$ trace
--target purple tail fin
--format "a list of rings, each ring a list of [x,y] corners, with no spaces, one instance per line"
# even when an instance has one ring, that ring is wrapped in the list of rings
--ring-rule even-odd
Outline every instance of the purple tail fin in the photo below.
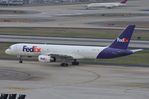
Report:
[[[127,2],[127,0],[123,0],[119,3],[123,3],[123,4]]]
[[[134,31],[135,25],[131,25],[127,26],[127,27],[121,34],[109,47],[112,48],[123,49],[127,49],[131,38],[132,34]]]

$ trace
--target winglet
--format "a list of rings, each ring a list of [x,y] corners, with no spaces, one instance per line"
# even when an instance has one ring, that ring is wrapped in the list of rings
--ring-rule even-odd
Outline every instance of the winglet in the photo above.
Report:
[[[135,25],[128,25],[126,29],[122,32],[120,36],[117,38],[115,40],[109,47],[112,48],[123,49],[127,49],[132,35],[134,31],[135,27]]]

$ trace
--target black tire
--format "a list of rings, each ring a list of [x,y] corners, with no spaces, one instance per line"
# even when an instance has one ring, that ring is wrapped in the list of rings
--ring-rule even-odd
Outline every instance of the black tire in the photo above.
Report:
[[[79,65],[79,63],[78,61],[76,65]]]
[[[61,66],[64,67],[68,67],[68,63],[61,63]]]
[[[54,62],[56,62],[56,58],[54,56],[53,59],[54,57]]]
[[[65,63],[65,67],[68,67],[68,63]]]
[[[72,62],[72,65],[79,65],[79,62]]]
[[[56,62],[56,58],[55,57],[51,57],[54,59],[50,62]]]
[[[23,63],[23,61],[21,60],[19,60],[19,63]]]
[[[23,61],[22,56],[17,56],[19,61],[19,63],[23,63]]]

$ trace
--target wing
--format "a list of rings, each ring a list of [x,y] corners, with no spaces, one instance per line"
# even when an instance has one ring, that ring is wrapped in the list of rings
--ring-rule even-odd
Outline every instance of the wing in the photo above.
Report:
[[[80,59],[83,58],[79,55],[74,54],[62,53],[58,53],[54,54],[51,53],[47,54],[46,55],[57,58],[62,59]]]
[[[62,59],[74,59],[73,56],[68,55],[56,54],[48,54],[49,56]]]

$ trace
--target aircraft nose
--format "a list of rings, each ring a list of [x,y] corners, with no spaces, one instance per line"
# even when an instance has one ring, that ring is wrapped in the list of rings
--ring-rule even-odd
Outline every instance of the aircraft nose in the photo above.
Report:
[[[8,49],[6,49],[5,52],[6,54],[10,54],[10,50]]]

